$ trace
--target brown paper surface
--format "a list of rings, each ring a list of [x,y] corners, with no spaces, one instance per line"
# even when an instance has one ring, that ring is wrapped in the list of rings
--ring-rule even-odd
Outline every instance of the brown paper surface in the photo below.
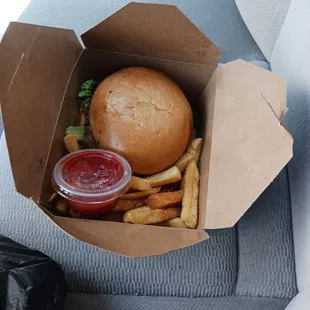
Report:
[[[25,27],[28,32],[32,29],[35,35],[30,46],[21,41],[22,46],[18,48],[21,53],[18,65],[8,86],[1,99],[1,105],[7,142],[13,174],[17,191],[27,197],[33,196],[33,201],[38,201],[43,180],[44,172],[49,150],[52,140],[54,129],[63,97],[72,69],[81,53],[82,49],[73,31],[47,27],[41,27],[14,23],[8,28],[9,34],[5,35],[1,45],[1,55],[8,50],[13,50],[15,44],[10,35],[12,25],[14,34],[21,37]],[[11,66],[0,86],[6,87],[8,82],[8,76],[13,74]],[[10,57],[1,56],[1,67],[6,67],[5,63],[10,62]],[[17,55],[13,53],[13,63],[17,61]]]
[[[51,184],[51,178],[52,172],[58,160],[67,154],[63,140],[65,131],[68,126],[74,126],[77,121],[81,103],[77,96],[79,90],[82,83],[86,80],[94,77],[94,73],[91,68],[89,59],[86,50],[83,51],[71,75],[63,101],[63,102],[60,108],[58,118],[52,139],[50,151],[45,169],[42,188],[40,196],[40,203],[47,204],[49,198],[53,191]]]
[[[205,228],[206,214],[206,205],[208,189],[209,182],[208,184],[210,165],[211,146],[212,138],[213,121],[214,115],[216,95],[217,75],[218,74],[214,73],[206,87],[200,99],[200,105],[201,117],[203,120],[202,131],[204,139],[204,144],[199,163],[200,177],[199,204],[198,228],[201,229]]]
[[[213,115],[208,115],[208,121],[212,117],[212,130],[207,131],[207,137],[211,135],[211,141],[207,138],[202,157],[202,173],[200,207],[206,206],[205,228],[211,229],[228,227],[232,227],[272,181],[282,169],[292,156],[292,148],[293,140],[291,136],[280,123],[278,117],[286,107],[282,101],[286,90],[281,77],[241,61],[235,61],[218,68],[211,79],[212,85],[207,87],[207,96],[214,98],[208,101],[208,105],[215,105],[207,110],[215,109]],[[208,164],[208,156],[210,156],[210,161]],[[216,78],[216,83],[212,80]],[[209,169],[204,168],[209,165]],[[206,188],[208,192],[203,192]]]
[[[148,225],[129,224],[116,222],[92,220],[67,218],[56,216],[49,210],[43,206],[39,205],[34,202],[47,217],[55,224],[66,233],[72,237],[96,247],[114,253],[131,257],[144,257],[166,253],[171,251],[190,246],[208,239],[209,237],[205,231],[199,230],[173,228]]]
[[[221,57],[221,52],[177,7],[168,5],[134,3],[130,3],[102,22],[82,35],[82,39],[86,47],[111,51],[172,60],[193,63],[213,65],[217,65]]]
[[[30,51],[38,32],[41,27],[37,25],[25,24],[15,22],[11,22],[8,27],[1,41],[0,48],[0,63],[1,67],[0,86],[0,100],[2,101],[7,91],[17,69],[22,59],[22,53],[27,58],[29,51]]]
[[[96,247],[105,249],[111,252],[132,257],[142,257],[161,254],[195,244],[208,239],[208,234],[202,230],[197,230],[173,228],[161,227],[146,225],[131,224],[90,220],[73,219],[60,217],[54,217],[55,223],[67,233],[82,241],[90,244]]]

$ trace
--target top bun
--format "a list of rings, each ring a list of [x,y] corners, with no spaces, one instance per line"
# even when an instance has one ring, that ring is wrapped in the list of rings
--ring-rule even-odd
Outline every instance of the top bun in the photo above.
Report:
[[[133,67],[118,71],[105,79],[97,88],[92,98],[90,109],[90,123],[95,138],[98,142],[100,148],[117,152],[128,160],[134,173],[144,175],[150,175],[161,171],[173,165],[180,157],[186,149],[191,135],[193,120],[191,108],[189,103],[181,89],[171,80],[163,74],[150,69],[138,67]]]

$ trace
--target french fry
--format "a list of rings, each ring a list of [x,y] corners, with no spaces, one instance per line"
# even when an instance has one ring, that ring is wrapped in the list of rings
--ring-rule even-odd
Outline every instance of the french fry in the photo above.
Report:
[[[59,195],[55,192],[53,192],[48,201],[50,203],[54,202],[58,196]]]
[[[55,207],[57,211],[59,214],[64,216],[68,216],[69,212],[69,207],[66,200],[67,199],[61,198],[57,200]]]
[[[147,197],[151,195],[159,192],[161,188],[160,187],[156,187],[148,190],[144,191],[135,192],[122,195],[119,199],[121,200],[130,199],[139,199]]]
[[[154,209],[165,208],[174,206],[182,202],[183,195],[183,191],[179,190],[181,191],[171,192],[165,192],[154,194],[150,196],[144,201],[146,205],[152,209]]]
[[[79,218],[82,216],[80,214],[71,209],[69,211],[69,215],[73,218]]]
[[[116,204],[115,205],[109,212],[113,213],[117,213],[124,212],[137,208],[141,207],[144,205],[143,200],[138,200],[126,199],[124,200],[117,200]]]
[[[152,187],[156,187],[168,184],[174,183],[181,180],[182,178],[181,174],[178,168],[179,167],[174,166],[162,172],[146,178],[147,179],[150,181]]]
[[[192,228],[196,228],[198,221],[198,196],[199,188],[198,190],[199,180],[199,172],[195,160],[192,160],[186,168],[183,180],[184,181],[183,185],[184,187],[183,189],[184,193],[182,202],[182,206],[181,219],[188,227]]]
[[[132,175],[130,188],[133,189],[141,191],[147,190],[151,188],[151,185],[149,180],[142,178],[137,177]]]
[[[135,213],[139,213],[146,212],[152,210],[149,207],[145,206],[143,207],[138,208],[131,210],[130,210],[124,213],[123,218],[123,222],[128,223],[130,222],[130,217],[129,219],[130,214]]]
[[[102,220],[106,221],[119,222],[123,222],[123,214],[121,213],[107,213],[109,214],[105,214],[102,218]]]
[[[202,138],[198,138],[194,140],[193,140],[190,144],[188,148],[187,153],[192,154],[195,159],[196,164],[198,163],[199,159],[203,144],[203,140]]]
[[[183,154],[180,159],[176,162],[175,167],[176,165],[181,173],[182,173],[185,169],[189,163],[194,157],[194,155],[190,153],[187,152]]]
[[[151,224],[155,224],[161,222],[180,216],[181,210],[180,208],[170,208],[166,209],[158,209],[141,212],[131,212],[129,211],[128,217],[129,221],[135,224],[142,224],[146,225]]]
[[[66,148],[68,152],[74,152],[79,150],[79,147],[77,137],[75,134],[69,134],[64,137],[64,143]]]
[[[156,224],[159,226],[171,227],[178,228],[186,228],[188,229],[189,227],[185,225],[183,221],[182,221],[180,217],[177,217],[172,219]]]

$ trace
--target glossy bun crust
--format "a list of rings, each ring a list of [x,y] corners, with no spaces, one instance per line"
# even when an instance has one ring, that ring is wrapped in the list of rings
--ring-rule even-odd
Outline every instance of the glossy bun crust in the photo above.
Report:
[[[173,165],[185,151],[191,135],[193,122],[191,106],[180,88],[164,74],[150,69],[134,67],[121,70],[107,77],[98,87],[93,96],[90,108],[90,123],[95,138],[98,142],[100,148],[114,151],[125,157],[131,165],[133,172],[137,174],[148,175],[159,172]]]

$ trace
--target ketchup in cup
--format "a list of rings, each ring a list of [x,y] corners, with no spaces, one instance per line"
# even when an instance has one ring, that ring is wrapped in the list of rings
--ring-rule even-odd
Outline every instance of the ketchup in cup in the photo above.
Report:
[[[121,156],[115,153],[108,151],[96,149],[88,149],[71,153],[61,159],[56,165],[53,171],[52,178],[52,184],[56,191],[62,196],[67,199],[69,205],[72,210],[86,217],[95,217],[100,215],[114,206],[117,199],[128,190],[130,185],[131,171],[129,163]]]

